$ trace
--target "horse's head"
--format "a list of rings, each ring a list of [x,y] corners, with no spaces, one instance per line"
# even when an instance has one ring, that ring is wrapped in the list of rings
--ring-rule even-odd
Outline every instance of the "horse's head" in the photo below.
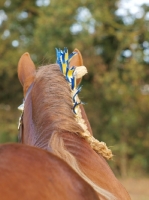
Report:
[[[35,78],[36,72],[36,68],[33,62],[30,57],[29,53],[25,52],[21,57],[18,64],[18,77],[20,82],[23,87],[24,95],[25,96],[27,91],[29,87],[33,82]],[[83,61],[82,56],[79,50],[78,49],[74,49],[76,50],[72,51],[77,53],[71,60],[69,65],[70,67],[75,66],[75,67],[79,66],[83,66]],[[81,83],[82,77],[79,77],[77,80],[77,85],[79,85]]]
[[[48,124],[48,131],[52,132],[55,127],[60,130],[62,126],[64,131],[72,131],[73,128],[76,133],[83,131],[82,127],[75,122],[75,116],[73,112],[71,112],[72,108],[71,100],[72,101],[70,88],[68,84],[60,70],[58,65],[54,64],[46,66],[41,67],[37,72],[33,62],[30,57],[29,53],[24,53],[21,57],[18,64],[18,76],[21,83],[23,87],[24,97],[23,114],[20,120],[20,140],[24,143],[32,145],[40,145],[43,141],[43,132],[46,131],[47,127],[46,125]],[[77,54],[71,58],[69,65],[70,69],[73,65],[76,69],[77,73],[76,85],[78,86],[81,82],[82,76],[86,72],[80,72],[81,67],[78,66],[83,66],[83,60],[80,51],[76,49],[73,51]],[[90,133],[92,134],[91,128],[85,112],[83,107],[80,103],[79,107],[80,107],[82,117]],[[46,134],[45,146],[49,139],[49,135]],[[45,111],[49,111],[49,115],[47,116]],[[56,120],[58,122],[56,125]],[[69,128],[72,127],[72,129]],[[42,143],[41,148],[43,144]]]
[[[62,133],[67,132],[76,134],[85,139],[96,152],[101,154],[108,159],[112,157],[112,152],[109,150],[104,142],[100,142],[93,137],[89,122],[85,113],[84,109],[78,96],[78,92],[82,89],[78,85],[80,84],[82,77],[87,71],[83,64],[83,60],[80,52],[76,48],[73,53],[68,56],[68,51],[66,47],[64,50],[65,51],[57,50],[57,64],[53,64],[40,67],[36,72],[35,66],[28,53],[23,54],[19,61],[18,68],[18,73],[19,79],[23,87],[24,95],[24,100],[23,105],[21,109],[23,108],[23,112],[21,116],[20,121],[19,127],[20,131],[19,138],[23,143],[35,146],[46,149],[50,148],[49,141],[54,132]]]

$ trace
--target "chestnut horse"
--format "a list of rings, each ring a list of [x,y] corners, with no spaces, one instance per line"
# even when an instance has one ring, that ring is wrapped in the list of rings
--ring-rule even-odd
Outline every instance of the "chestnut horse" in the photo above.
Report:
[[[97,154],[97,152],[93,150],[94,145],[90,145],[93,138],[91,128],[85,112],[83,106],[79,105],[81,122],[80,124],[76,121],[76,117],[72,111],[72,100],[70,87],[64,76],[61,72],[58,63],[40,67],[36,72],[35,66],[28,53],[24,53],[20,59],[18,66],[18,76],[23,88],[25,100],[24,111],[20,128],[20,136],[22,143],[48,150],[52,152],[64,160],[87,182],[92,186],[102,200],[130,200],[130,196],[125,189],[117,179],[102,155],[108,156],[110,151],[104,152],[105,148],[101,147],[101,154]],[[83,62],[81,54],[77,49],[75,49],[76,55],[70,60],[70,66],[82,66]],[[78,85],[81,81],[80,76],[77,80]],[[87,133],[85,136],[81,133]],[[90,135],[88,138],[88,132]]]
[[[17,144],[5,144],[0,146],[0,200],[20,200],[35,200],[33,199],[43,200],[98,200],[98,196],[91,186],[84,181],[67,163],[53,154],[44,150],[38,148],[25,145]]]

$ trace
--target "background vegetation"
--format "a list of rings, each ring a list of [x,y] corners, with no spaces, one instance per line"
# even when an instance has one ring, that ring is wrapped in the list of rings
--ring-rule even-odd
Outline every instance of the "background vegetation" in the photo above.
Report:
[[[100,140],[105,141],[112,149],[115,155],[114,161],[109,163],[117,175],[124,177],[129,176],[138,176],[148,174],[149,170],[149,153],[148,149],[149,145],[149,6],[143,4],[141,8],[141,13],[135,16],[128,12],[125,17],[121,16],[118,12],[119,0],[110,0],[74,0],[76,1],[58,0],[13,0],[1,0],[0,3],[0,143],[11,141],[17,142],[17,122],[20,114],[16,107],[23,101],[22,89],[17,77],[17,64],[20,57],[26,51],[30,52],[32,58],[38,66],[49,63],[55,62],[55,47],[61,48],[68,47],[70,53],[76,46],[81,52],[84,60],[84,64],[88,69],[88,75],[85,76],[83,82],[83,89],[81,95],[81,99],[88,103],[85,107],[95,136]]]

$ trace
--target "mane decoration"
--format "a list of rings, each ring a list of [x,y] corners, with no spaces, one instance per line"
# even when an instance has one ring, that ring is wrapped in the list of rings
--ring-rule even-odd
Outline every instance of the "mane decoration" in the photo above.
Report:
[[[78,95],[82,88],[82,86],[76,86],[76,79],[81,77],[85,75],[87,72],[87,70],[85,66],[80,66],[76,67],[74,66],[70,67],[69,65],[71,58],[77,54],[77,52],[72,52],[69,56],[68,51],[67,47],[66,49],[65,47],[63,51],[61,49],[57,49],[56,47],[56,51],[57,59],[56,61],[58,65],[59,64],[61,72],[62,72],[66,79],[66,80],[69,84],[72,91],[71,94],[72,94],[73,106],[73,111],[76,117],[76,120],[81,127],[83,128],[84,132],[79,134],[81,135],[80,136],[86,140],[90,145],[92,149],[93,149],[99,154],[100,154],[107,159],[109,159],[113,157],[112,151],[106,146],[106,143],[102,142],[100,142],[92,136],[90,132],[89,132],[86,124],[82,117],[80,108],[79,107],[80,104],[84,104],[84,103],[80,101]]]

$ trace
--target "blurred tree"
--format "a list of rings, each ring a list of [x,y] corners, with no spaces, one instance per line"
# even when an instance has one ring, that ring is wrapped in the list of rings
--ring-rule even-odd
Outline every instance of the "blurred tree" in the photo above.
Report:
[[[26,1],[17,0],[12,2],[11,0],[2,0],[0,3],[0,60],[1,58],[0,67],[0,126],[0,142],[12,141],[16,141],[17,135],[17,123],[19,115],[17,110],[17,106],[21,103],[23,97],[22,94],[22,88],[18,80],[17,75],[17,65],[19,58],[23,52],[27,50],[33,37],[33,32],[35,25],[35,19],[38,14],[38,9],[39,9],[36,5],[34,1],[30,1],[26,0]]]
[[[24,50],[27,49],[33,37],[34,24],[36,16],[38,15],[38,9],[35,3],[36,2],[30,1],[29,0],[23,1],[18,0],[11,2],[13,1],[7,0],[3,0],[0,4],[0,15],[1,19],[0,24],[0,45],[1,43],[0,52],[1,63],[0,70],[0,76],[1,80],[0,89],[1,90],[0,97],[1,100],[10,104],[13,103],[18,102],[18,100],[20,93],[20,84],[18,84],[17,73],[16,68],[19,57]],[[17,95],[17,99],[16,96],[14,98],[14,94]]]
[[[112,147],[115,155],[114,160],[111,164],[113,168],[119,175],[126,176],[128,171],[129,175],[138,170],[148,172],[149,166],[149,154],[146,150],[149,140],[149,127],[148,123],[149,115],[149,106],[148,102],[149,98],[149,72],[148,68],[149,60],[149,32],[148,28],[149,22],[148,16],[149,8],[146,4],[142,6],[142,13],[141,17],[134,16],[129,13],[124,17],[117,14],[119,0],[110,1],[106,0],[97,1],[93,0],[73,1],[59,0],[35,0],[37,1],[19,0],[14,1],[4,0],[0,4],[0,43],[1,41],[0,52],[1,61],[0,70],[0,98],[2,115],[9,115],[6,111],[7,104],[10,104],[10,113],[16,113],[11,109],[21,101],[22,95],[21,87],[18,82],[16,73],[17,63],[21,54],[25,51],[29,51],[33,59],[38,66],[49,63],[55,62],[55,47],[59,48],[68,47],[70,53],[75,47],[80,50],[84,59],[84,65],[87,66],[89,73],[84,78],[83,84],[84,86],[81,95],[82,100],[88,103],[85,107],[87,111],[94,133],[99,140],[102,140]],[[15,120],[10,117],[6,122]],[[5,140],[0,138],[1,142]],[[18,116],[17,112],[14,116]],[[1,128],[5,133],[5,130]]]

